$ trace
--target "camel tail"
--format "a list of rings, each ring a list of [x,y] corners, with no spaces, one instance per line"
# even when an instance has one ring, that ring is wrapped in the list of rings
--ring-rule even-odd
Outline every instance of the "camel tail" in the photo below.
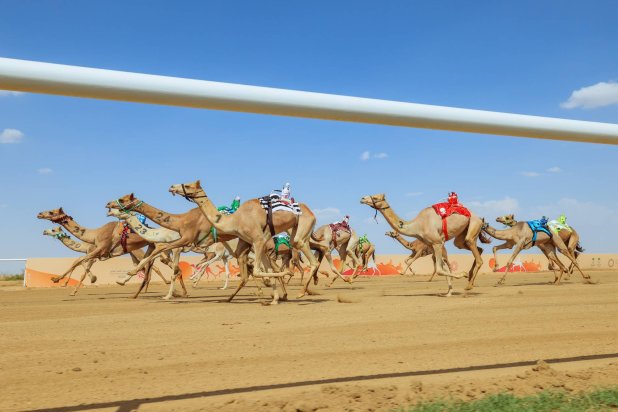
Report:
[[[491,243],[491,238],[485,235],[483,231],[479,232],[479,239],[481,242],[482,243],[488,244]]]
[[[582,245],[578,242],[576,246],[576,251],[580,253],[582,253],[586,250],[581,246]]]

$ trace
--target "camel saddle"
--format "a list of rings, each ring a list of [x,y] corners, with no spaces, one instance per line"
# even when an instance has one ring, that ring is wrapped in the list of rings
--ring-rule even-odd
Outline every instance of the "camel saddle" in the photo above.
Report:
[[[261,206],[266,210],[267,214],[267,224],[271,233],[271,237],[275,235],[275,230],[272,218],[272,214],[277,211],[283,211],[295,214],[296,216],[301,215],[302,212],[298,203],[293,200],[290,202],[285,199],[281,199],[281,197],[277,194],[272,194],[265,196],[258,199]]]
[[[447,228],[447,217],[453,214],[459,214],[465,216],[469,218],[471,215],[470,211],[462,205],[458,203],[444,202],[432,205],[434,210],[442,219],[442,227],[445,238],[445,241],[449,240]]]
[[[338,223],[333,223],[329,224],[330,229],[331,228],[333,240],[334,247],[337,248],[337,233],[340,231],[346,232],[351,234],[351,230],[349,224],[345,222],[336,222]]]
[[[534,246],[537,238],[537,234],[540,232],[547,234],[551,239],[552,235],[547,225],[549,221],[544,216],[542,219],[529,221],[526,222],[532,231],[533,232],[532,245]]]
[[[289,236],[276,236],[272,239],[274,240],[275,248],[275,252],[278,253],[279,247],[281,244],[285,245],[290,249],[291,249],[290,240]]]

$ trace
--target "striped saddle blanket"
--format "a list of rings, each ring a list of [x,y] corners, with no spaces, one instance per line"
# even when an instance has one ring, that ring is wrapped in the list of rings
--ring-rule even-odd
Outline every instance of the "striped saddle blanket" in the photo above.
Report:
[[[290,202],[284,199],[281,199],[279,195],[275,194],[271,194],[266,196],[259,198],[260,205],[266,210],[268,210],[270,205],[272,212],[283,211],[289,212],[297,215],[301,215],[301,209],[298,203],[294,201]]]

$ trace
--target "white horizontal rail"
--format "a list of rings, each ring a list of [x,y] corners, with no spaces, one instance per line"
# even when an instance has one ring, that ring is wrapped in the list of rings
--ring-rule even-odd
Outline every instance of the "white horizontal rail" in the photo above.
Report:
[[[3,259],[5,258],[1,259],[0,260],[1,261],[27,261],[27,259],[23,258],[15,258],[13,259],[9,258]]]
[[[400,126],[571,141],[594,143],[618,144],[618,124],[581,121],[439,106],[336,95],[170,77],[37,62],[4,58],[0,58],[0,89],[177,106],[312,118]]]

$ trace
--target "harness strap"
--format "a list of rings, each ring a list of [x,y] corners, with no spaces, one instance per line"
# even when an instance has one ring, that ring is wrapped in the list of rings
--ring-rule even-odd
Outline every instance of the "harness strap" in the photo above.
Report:
[[[275,234],[275,230],[272,218],[272,204],[270,199],[270,197],[268,201],[267,216],[267,222],[272,238]]]

